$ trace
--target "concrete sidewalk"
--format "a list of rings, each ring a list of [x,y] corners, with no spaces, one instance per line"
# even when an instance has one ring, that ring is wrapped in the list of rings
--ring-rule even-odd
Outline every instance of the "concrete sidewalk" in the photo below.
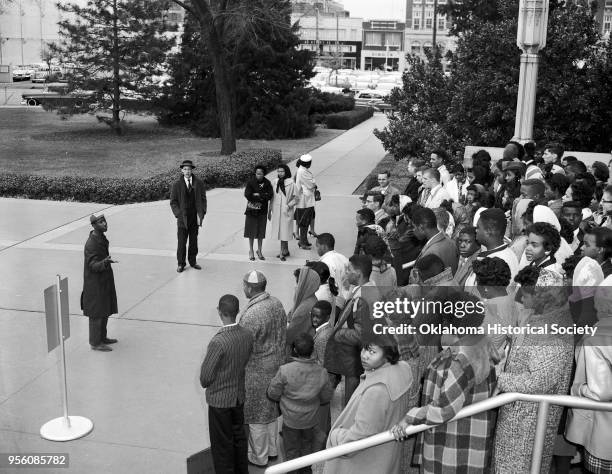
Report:
[[[209,446],[204,392],[199,386],[199,367],[208,341],[220,326],[215,309],[218,298],[225,293],[233,293],[246,303],[241,287],[242,275],[253,268],[263,271],[268,279],[270,293],[280,298],[289,312],[295,283],[291,272],[307,259],[317,259],[316,252],[300,250],[294,241],[290,243],[291,256],[286,263],[275,258],[279,242],[265,240],[264,249],[265,261],[248,261],[248,245],[243,236],[245,199],[242,190],[218,189],[208,192],[209,210],[199,239],[201,271],[175,272],[176,226],[167,201],[120,206],[0,198],[0,217],[4,224],[0,229],[0,452],[70,452],[70,473],[185,473],[186,457]],[[358,197],[350,195],[386,153],[371,131],[386,126],[386,116],[378,115],[311,152],[315,177],[324,198],[317,205],[317,232],[331,231],[336,237],[338,251],[351,254],[355,236],[354,212],[359,206]],[[79,299],[82,285],[83,247],[90,230],[88,215],[102,211],[108,219],[111,255],[120,262],[114,265],[120,313],[109,321],[109,334],[120,339],[111,354],[91,351],[87,342],[88,320],[80,314]],[[67,355],[70,414],[88,417],[94,421],[94,431],[85,438],[60,445],[40,439],[39,429],[46,421],[61,415],[58,353],[46,354],[43,289],[54,283],[56,273],[69,278],[71,337],[67,343]],[[57,472],[52,469],[35,469],[31,472]],[[29,472],[22,468],[14,472]]]

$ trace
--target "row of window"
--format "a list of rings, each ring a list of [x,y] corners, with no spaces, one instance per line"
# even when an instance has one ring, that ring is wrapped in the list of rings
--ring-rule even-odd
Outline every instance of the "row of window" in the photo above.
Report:
[[[408,20],[407,23],[407,28],[415,30],[426,29],[433,29],[433,18],[426,18],[424,23],[421,18],[413,18],[412,21]],[[446,30],[446,20],[442,18],[438,18],[437,31],[442,31]]]
[[[373,32],[365,32],[365,46],[379,46],[386,47],[384,46],[395,47],[401,47],[403,34],[399,32],[395,33],[391,33]]]

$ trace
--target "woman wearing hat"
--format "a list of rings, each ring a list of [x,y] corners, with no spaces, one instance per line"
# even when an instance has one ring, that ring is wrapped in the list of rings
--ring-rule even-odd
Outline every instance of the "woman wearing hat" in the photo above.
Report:
[[[266,168],[262,165],[255,166],[255,176],[246,185],[244,195],[247,200],[247,206],[245,212],[245,222],[244,237],[249,239],[249,257],[251,261],[255,260],[253,248],[254,239],[257,239],[258,243],[257,257],[261,260],[265,260],[262,251],[262,245],[266,232],[266,221],[268,213],[268,202],[272,199],[273,191],[270,181],[265,177],[266,173]]]
[[[312,162],[312,156],[307,154],[301,156],[297,162],[296,181],[298,196],[295,218],[297,223],[299,235],[299,242],[298,247],[310,250],[311,246],[307,238],[308,228],[312,224],[314,228],[315,210],[315,191],[317,187],[314,177],[310,169]]]

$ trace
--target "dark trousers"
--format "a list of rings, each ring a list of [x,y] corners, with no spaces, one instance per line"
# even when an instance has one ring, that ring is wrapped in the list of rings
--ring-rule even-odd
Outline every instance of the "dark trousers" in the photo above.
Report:
[[[286,460],[296,459],[296,458],[310,454],[313,452],[313,446],[315,437],[316,427],[305,429],[295,429],[289,427],[283,423],[282,430],[284,447]],[[310,466],[298,470],[290,472],[294,473],[305,474],[309,474],[313,471]]]
[[[227,408],[218,408],[209,406],[208,411],[209,434],[211,443],[211,449],[215,471],[218,474],[248,474],[248,462],[247,455],[248,443],[244,423],[244,418],[243,405]]]
[[[314,207],[310,207],[308,208],[300,208],[296,209],[296,214],[295,216],[298,228],[299,238],[300,244],[305,245],[309,245],[308,238],[308,229],[310,224],[313,219]]]
[[[179,265],[186,265],[186,256],[190,265],[194,265],[196,263],[196,259],[198,252],[198,245],[197,240],[199,227],[197,223],[197,214],[195,212],[187,215],[187,221],[188,227],[184,228],[184,222],[180,219],[178,220],[177,229],[178,242],[177,251],[177,260]],[[186,252],[187,241],[188,243],[188,249]]]
[[[97,318],[89,317],[89,341],[90,345],[95,346],[102,344],[107,337],[107,327],[108,317],[101,318]]]

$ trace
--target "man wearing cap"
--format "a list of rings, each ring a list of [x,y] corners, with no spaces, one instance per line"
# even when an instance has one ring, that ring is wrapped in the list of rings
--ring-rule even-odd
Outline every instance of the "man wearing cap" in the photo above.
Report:
[[[269,459],[277,456],[278,427],[277,422],[280,414],[278,404],[267,397],[268,386],[280,367],[285,361],[285,355],[287,316],[280,301],[265,291],[267,282],[262,272],[252,271],[243,276],[243,288],[245,295],[249,300],[239,320],[239,325],[251,331],[254,337],[253,348],[250,358],[246,366],[245,388],[246,392],[244,408],[244,422],[249,425],[248,459],[250,463],[260,467],[266,466]]]
[[[104,351],[112,351],[108,344],[117,343],[116,339],[107,338],[107,324],[109,316],[118,312],[117,301],[113,272],[111,264],[116,262],[109,256],[109,243],[104,234],[108,227],[104,214],[90,216],[90,222],[93,228],[85,245],[84,252],[84,282],[81,297],[81,308],[85,316],[89,317],[89,342],[93,350]]]
[[[207,210],[207,201],[204,183],[191,172],[195,167],[191,160],[184,160],[180,166],[183,176],[176,181],[171,188],[170,205],[173,213],[177,220],[178,237],[177,256],[178,263],[177,272],[181,273],[186,267],[186,256],[191,267],[200,271],[201,266],[197,264],[196,259],[198,252],[197,240],[199,226],[200,228]],[[187,241],[189,244],[186,252]]]

